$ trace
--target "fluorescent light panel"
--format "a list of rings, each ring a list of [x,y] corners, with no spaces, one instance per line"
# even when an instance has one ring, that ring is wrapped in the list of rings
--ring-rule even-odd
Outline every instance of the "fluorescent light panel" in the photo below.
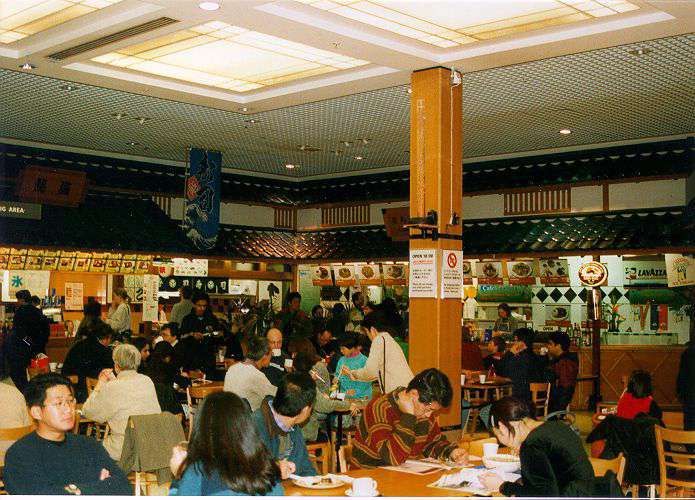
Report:
[[[477,41],[484,40],[613,15],[640,8],[626,0],[452,0],[418,2],[407,0],[294,0],[313,7],[442,48],[454,47]]]
[[[244,92],[280,83],[369,64],[368,61],[357,59],[232,25],[219,21],[214,21],[166,35],[93,58],[93,61],[105,64],[240,92]]]
[[[48,29],[73,19],[120,2],[122,0],[0,0],[0,43],[8,44]]]

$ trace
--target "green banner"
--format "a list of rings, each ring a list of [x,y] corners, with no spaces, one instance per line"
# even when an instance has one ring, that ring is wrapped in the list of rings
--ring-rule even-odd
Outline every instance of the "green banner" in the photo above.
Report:
[[[671,289],[646,289],[642,290],[632,289],[625,294],[631,304],[646,304],[647,302],[651,302],[655,304],[663,304],[673,308],[679,308],[690,303],[687,297],[679,291]]]
[[[490,285],[479,285],[476,300],[479,302],[497,302],[520,303],[530,303],[533,295],[530,286]]]

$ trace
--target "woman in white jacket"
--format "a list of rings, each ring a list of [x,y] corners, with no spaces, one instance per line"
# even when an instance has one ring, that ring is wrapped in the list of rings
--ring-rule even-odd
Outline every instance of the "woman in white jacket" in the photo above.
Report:
[[[364,367],[356,370],[351,370],[347,367],[343,367],[342,372],[353,380],[364,381],[378,381],[382,393],[390,392],[400,387],[406,387],[414,377],[401,348],[387,331],[389,325],[382,311],[378,310],[367,315],[360,325],[372,342],[368,359]]]
[[[131,328],[130,305],[129,307],[130,298],[125,289],[121,288],[114,290],[112,307],[109,309],[106,322],[110,325],[116,334],[117,338],[120,338],[125,332],[129,332]]]

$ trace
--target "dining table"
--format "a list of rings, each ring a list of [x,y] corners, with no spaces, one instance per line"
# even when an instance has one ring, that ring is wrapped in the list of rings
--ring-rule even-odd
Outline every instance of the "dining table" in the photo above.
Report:
[[[512,381],[508,378],[498,376],[488,379],[482,384],[478,377],[471,377],[467,376],[465,382],[462,386],[464,393],[464,399],[469,400],[482,400],[490,402],[511,393]]]
[[[374,479],[377,483],[377,489],[380,496],[389,497],[464,497],[477,496],[469,492],[430,487],[427,485],[436,481],[442,474],[455,472],[442,470],[428,474],[419,475],[382,468],[374,468],[372,469],[352,469],[341,474],[354,478],[361,478],[368,477]],[[285,496],[348,496],[346,492],[350,489],[350,485],[346,484],[330,489],[312,489],[295,485],[291,480],[284,480],[283,485]],[[491,496],[503,496],[498,491]],[[473,467],[481,462],[472,462]]]

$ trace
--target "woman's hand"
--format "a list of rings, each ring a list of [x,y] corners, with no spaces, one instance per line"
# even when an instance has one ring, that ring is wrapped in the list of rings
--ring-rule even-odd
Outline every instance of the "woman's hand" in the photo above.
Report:
[[[350,368],[346,366],[343,366],[341,369],[341,375],[345,375],[350,376],[351,372]]]
[[[99,383],[103,384],[116,379],[113,369],[107,368],[108,369],[103,369],[99,374],[98,379]]]
[[[359,404],[353,401],[350,405],[350,414],[354,417],[358,415],[362,410],[362,405]]]
[[[504,481],[500,476],[492,472],[488,472],[483,474],[479,476],[479,480],[482,485],[488,490],[493,491],[499,491],[500,488]]]
[[[169,464],[170,469],[174,475],[174,476],[179,477],[178,475],[180,468],[187,456],[187,450],[180,445],[176,445],[173,449]]]
[[[461,448],[457,448],[451,451],[450,460],[460,465],[468,465],[468,453],[465,449]]]
[[[292,474],[296,471],[296,466],[293,462],[284,460],[278,461],[278,465],[280,469],[281,475],[281,479],[286,479]]]

